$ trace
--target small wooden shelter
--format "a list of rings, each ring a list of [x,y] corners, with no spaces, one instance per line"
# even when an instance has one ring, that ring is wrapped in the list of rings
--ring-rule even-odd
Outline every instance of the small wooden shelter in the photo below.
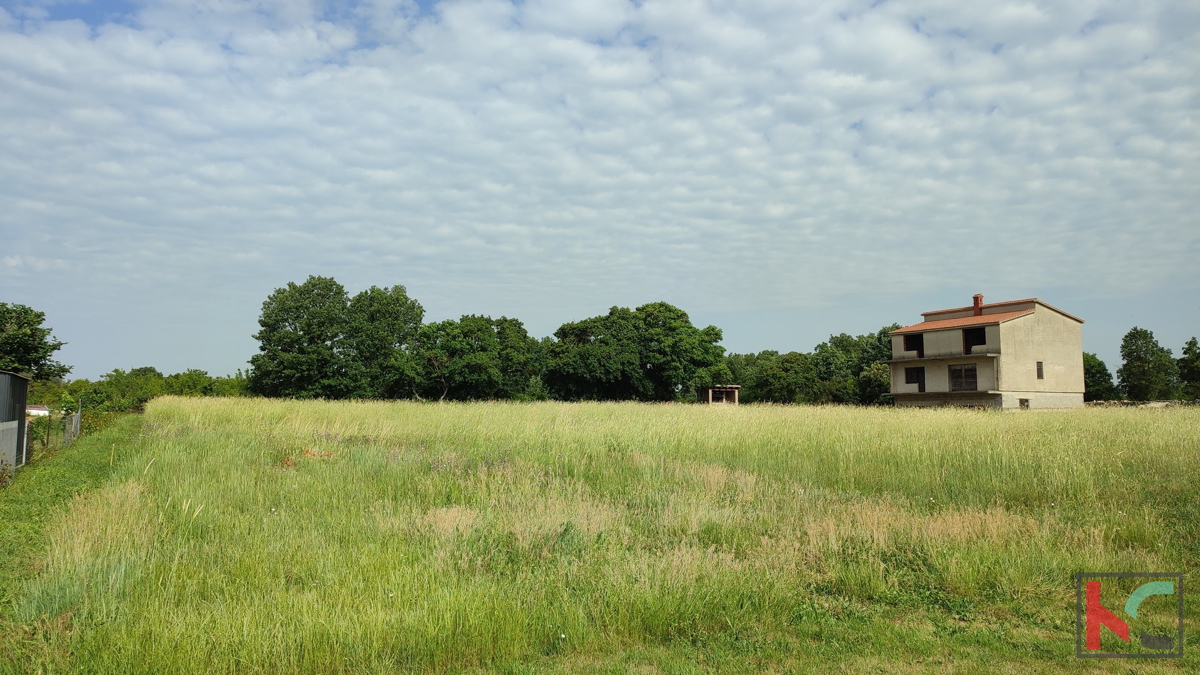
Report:
[[[739,402],[739,392],[742,385],[714,385],[714,386],[702,389],[698,392],[700,401],[707,404],[726,403],[737,405]]]

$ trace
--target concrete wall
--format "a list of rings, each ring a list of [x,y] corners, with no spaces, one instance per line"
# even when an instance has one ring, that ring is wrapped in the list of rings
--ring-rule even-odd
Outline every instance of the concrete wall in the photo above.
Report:
[[[903,350],[903,335],[892,336],[892,358],[911,361],[891,364],[892,393],[918,393],[918,385],[905,383],[905,367],[925,366],[926,394],[949,391],[949,365],[975,362],[977,366],[979,391],[998,390],[1006,392],[995,400],[1006,408],[1019,408],[1019,399],[1029,399],[1030,408],[1056,408],[1081,406],[1084,384],[1082,358],[1082,332],[1080,323],[1049,308],[1031,302],[985,310],[985,314],[1034,309],[1032,314],[985,327],[986,344],[974,347],[972,354],[999,354],[998,359],[962,356],[962,328],[924,332],[924,359],[917,360],[917,352]],[[896,400],[898,405],[934,405],[933,398],[917,403],[903,397]],[[930,318],[939,319],[973,315],[969,309]],[[1043,362],[1043,379],[1037,379],[1037,364]],[[957,405],[958,397],[949,397],[944,404]]]
[[[935,394],[933,395],[897,397],[896,402],[897,407],[936,407],[945,406],[978,407],[1000,408],[1002,404],[1002,396],[985,394],[973,395],[945,395],[939,396]]]
[[[932,358],[962,355],[963,339],[961,328],[924,332],[924,358]],[[972,350],[972,354],[994,354],[1000,352],[1002,339],[999,325],[984,326],[986,339],[986,344],[974,346]],[[892,359],[917,358],[917,351],[904,351],[904,335],[892,336]]]
[[[1083,394],[1084,382],[1082,359],[1082,335],[1081,324],[1052,310],[1041,307],[1032,314],[999,324],[1003,349],[1000,358],[1000,388],[1009,391]],[[1037,361],[1043,362],[1044,379],[1037,379]]]
[[[996,379],[995,358],[974,358],[965,357],[944,361],[915,361],[911,363],[897,363],[891,364],[892,393],[920,393],[918,384],[905,384],[905,367],[925,367],[926,393],[949,392],[950,388],[949,375],[949,365],[975,363],[977,368],[977,386],[979,391],[996,390]]]
[[[1030,409],[1045,409],[1082,407],[1084,403],[1082,393],[1072,393],[1033,391],[1004,391],[1002,395],[1004,408],[1020,409],[1020,399],[1028,399]]]

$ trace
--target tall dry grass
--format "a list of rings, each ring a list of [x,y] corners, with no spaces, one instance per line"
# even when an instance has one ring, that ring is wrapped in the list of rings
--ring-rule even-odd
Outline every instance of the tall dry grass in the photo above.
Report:
[[[116,477],[102,491],[78,497],[53,528],[44,571],[22,593],[14,611],[26,623],[71,613],[71,663],[95,670],[272,672],[389,671],[394,669],[491,668],[515,664],[584,671],[625,654],[666,648],[665,663],[686,662],[697,654],[728,666],[794,667],[895,652],[894,665],[927,658],[1054,663],[1074,651],[1074,573],[1078,571],[1191,569],[1196,564],[1200,411],[1107,409],[1031,414],[817,407],[606,404],[452,404],[295,402],[167,398],[148,406],[141,445],[122,452]]]

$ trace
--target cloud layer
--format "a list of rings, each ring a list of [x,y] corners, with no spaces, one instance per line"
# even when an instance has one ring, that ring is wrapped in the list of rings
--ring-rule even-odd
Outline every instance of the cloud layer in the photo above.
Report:
[[[1200,9],[1192,3],[879,1],[499,0],[321,2],[169,0],[142,6],[38,3],[0,8],[0,284],[8,297],[50,307],[73,304],[97,334],[78,333],[71,342],[100,341],[108,356],[132,354],[120,331],[134,328],[155,344],[173,343],[220,372],[248,358],[259,304],[273,288],[311,273],[333,275],[352,289],[403,282],[438,318],[472,312],[518,315],[538,331],[621,304],[667,299],[697,313],[796,311],[875,293],[901,302],[912,294],[1053,288],[1129,294],[1198,286],[1200,190]],[[76,357],[99,372],[112,367],[98,348]]]

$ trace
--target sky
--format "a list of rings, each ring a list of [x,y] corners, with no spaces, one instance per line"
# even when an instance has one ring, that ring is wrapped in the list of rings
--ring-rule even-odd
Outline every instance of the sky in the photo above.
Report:
[[[309,0],[187,0],[133,1],[0,0],[0,299],[44,310],[75,378],[149,365],[169,373],[194,367],[225,375],[247,365],[262,303],[274,289],[316,275],[335,277],[352,295],[369,286],[404,285],[433,321],[475,313],[520,318],[535,337],[552,334],[562,323],[662,299],[686,310],[697,325],[719,325],[730,352],[810,350],[833,333],[872,333],[887,324],[919,322],[921,312],[969,304],[974,292],[991,302],[1035,296],[1084,319],[1084,347],[1117,368],[1121,336],[1136,324],[1176,353],[1200,328],[1200,7],[1194,1],[729,0]]]

